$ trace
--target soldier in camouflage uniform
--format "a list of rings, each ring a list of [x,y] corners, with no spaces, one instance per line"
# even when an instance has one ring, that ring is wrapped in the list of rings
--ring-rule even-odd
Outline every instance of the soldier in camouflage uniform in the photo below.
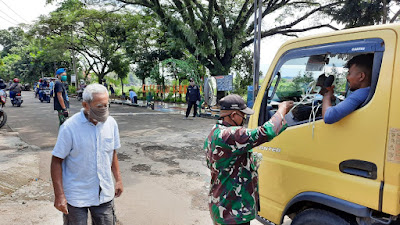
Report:
[[[257,169],[261,160],[259,154],[251,152],[253,148],[271,140],[284,130],[287,126],[284,117],[293,105],[292,101],[284,102],[280,103],[278,110],[272,118],[261,126],[255,129],[247,129],[243,127],[246,114],[250,115],[255,112],[247,107],[243,99],[237,95],[229,95],[221,99],[219,103],[221,107],[220,119],[212,129],[209,135],[205,141],[204,148],[206,152],[207,165],[211,172],[211,182],[209,194],[209,207],[212,218],[215,224],[250,224],[250,221],[255,218],[257,210],[255,206],[258,196],[258,180]]]

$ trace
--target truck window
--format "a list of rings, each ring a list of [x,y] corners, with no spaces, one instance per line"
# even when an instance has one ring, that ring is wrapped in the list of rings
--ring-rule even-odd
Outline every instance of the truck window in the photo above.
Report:
[[[333,84],[335,87],[335,94],[336,100],[333,105],[338,104],[345,99],[349,92],[346,78],[348,71],[346,67],[347,62],[353,57],[360,54],[371,53],[374,52],[352,53],[330,53],[314,55],[303,55],[296,57],[288,57],[280,62],[275,69],[275,76],[272,77],[266,91],[260,113],[259,124],[261,124],[269,119],[275,112],[279,103],[283,101],[291,100],[295,102],[295,107],[285,116],[289,126],[293,126],[322,119],[322,100],[323,96],[319,93],[324,85],[324,81],[330,76],[334,78]],[[380,60],[377,66],[380,68]],[[374,89],[371,88],[373,96]],[[376,86],[377,79],[375,79],[375,84]],[[376,73],[380,72],[375,69]]]

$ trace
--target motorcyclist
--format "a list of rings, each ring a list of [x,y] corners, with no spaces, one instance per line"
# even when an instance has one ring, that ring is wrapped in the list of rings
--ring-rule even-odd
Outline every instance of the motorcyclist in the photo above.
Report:
[[[7,85],[5,84],[3,79],[0,79],[0,89],[6,89]]]
[[[17,93],[21,93],[22,89],[22,86],[19,82],[21,81],[17,78],[14,78],[13,81],[14,83],[10,86],[9,90],[10,94],[10,98],[13,99],[14,99]]]

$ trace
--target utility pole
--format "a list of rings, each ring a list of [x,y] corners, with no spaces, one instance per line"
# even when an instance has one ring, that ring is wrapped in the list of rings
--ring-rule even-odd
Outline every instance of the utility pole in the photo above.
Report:
[[[262,0],[254,0],[254,40],[253,45],[254,43],[253,64],[253,103],[254,105],[258,92],[259,82],[260,60],[260,51],[261,33],[262,11]]]
[[[73,58],[72,57],[73,72],[74,70],[75,80],[75,85],[77,91],[78,83],[78,78],[76,68],[76,62],[75,53],[74,49],[71,49],[71,53]],[[74,27],[72,25],[71,34],[71,43],[73,46],[73,31]]]

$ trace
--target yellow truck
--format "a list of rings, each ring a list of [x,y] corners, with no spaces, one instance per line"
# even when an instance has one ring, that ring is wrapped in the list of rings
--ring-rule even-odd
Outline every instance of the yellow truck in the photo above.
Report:
[[[347,225],[398,224],[400,211],[400,25],[380,25],[339,31],[291,40],[287,42],[280,48],[271,65],[258,94],[253,108],[256,113],[249,119],[249,128],[254,128],[266,122],[275,113],[278,103],[285,100],[294,100],[296,107],[285,116],[290,127],[278,137],[254,149],[263,154],[263,161],[259,170],[259,210],[257,219],[264,224],[282,224],[285,216],[291,217],[293,225]],[[319,76],[334,75],[335,93],[338,103],[348,96],[348,85],[346,85],[347,61],[356,55],[370,53],[374,55],[372,73],[371,90],[367,99],[357,110],[334,124],[324,124],[321,113],[321,97],[318,93],[316,82]]]

